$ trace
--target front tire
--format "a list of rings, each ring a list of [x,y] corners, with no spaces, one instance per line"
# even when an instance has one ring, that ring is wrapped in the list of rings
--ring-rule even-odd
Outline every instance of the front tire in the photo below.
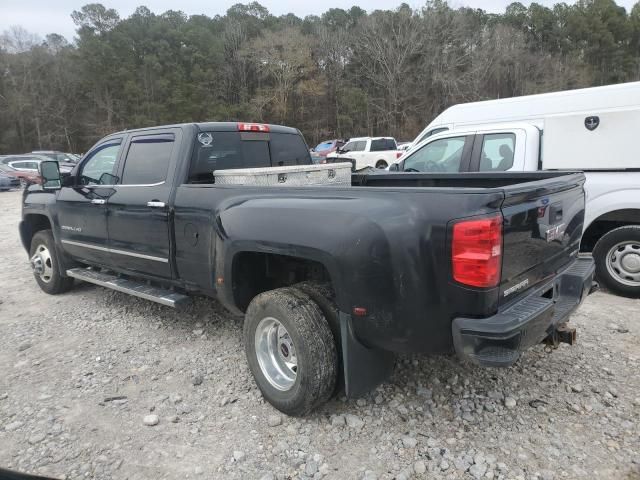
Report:
[[[640,226],[632,225],[617,228],[608,232],[599,239],[593,250],[593,255],[596,267],[596,275],[599,281],[614,293],[624,296],[635,298],[640,297]]]
[[[47,294],[54,295],[66,292],[73,286],[73,278],[65,277],[61,276],[60,264],[55,247],[54,239],[51,230],[41,230],[34,235],[31,242],[30,253],[30,259],[36,281],[42,290]]]
[[[265,399],[277,409],[288,415],[301,416],[327,401],[333,393],[336,385],[338,360],[334,338],[328,323],[319,306],[305,293],[295,288],[288,287],[266,292],[254,297],[246,312],[243,331],[246,357],[253,376]]]

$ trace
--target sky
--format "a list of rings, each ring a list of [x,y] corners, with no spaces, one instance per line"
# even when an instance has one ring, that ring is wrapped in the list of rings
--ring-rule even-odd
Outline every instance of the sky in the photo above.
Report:
[[[0,0],[0,33],[15,25],[21,26],[30,32],[43,37],[49,33],[59,33],[71,41],[75,34],[75,26],[70,17],[71,11],[80,9],[86,3],[101,3],[107,7],[116,9],[122,17],[130,16],[138,5],[144,5],[156,13],[161,13],[167,10],[181,10],[187,14],[204,14],[208,16],[223,14],[232,5],[238,3],[248,3],[248,1],[232,0],[182,0],[178,2],[173,0],[5,0]],[[331,8],[348,8],[353,5],[358,5],[368,11],[379,9],[392,9],[401,4],[403,0],[325,0],[321,2],[306,0],[258,0],[274,15],[293,13],[300,17],[312,14],[320,14]],[[454,7],[467,6],[493,12],[501,12],[514,0],[450,0],[449,4]],[[625,6],[629,12],[636,0],[617,0],[618,5]],[[426,3],[421,0],[404,0],[415,9]],[[550,6],[557,2],[550,0],[538,0],[538,3]],[[527,5],[532,2],[520,0],[523,4]]]

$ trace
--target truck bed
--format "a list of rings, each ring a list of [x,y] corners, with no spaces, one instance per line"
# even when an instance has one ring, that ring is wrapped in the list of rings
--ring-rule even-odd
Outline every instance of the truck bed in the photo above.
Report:
[[[534,172],[504,172],[440,174],[411,172],[393,173],[353,174],[352,179],[353,186],[382,187],[418,187],[441,188],[490,189],[513,186],[521,184],[545,180],[556,179],[562,184],[564,179],[577,173],[570,171],[538,171]]]

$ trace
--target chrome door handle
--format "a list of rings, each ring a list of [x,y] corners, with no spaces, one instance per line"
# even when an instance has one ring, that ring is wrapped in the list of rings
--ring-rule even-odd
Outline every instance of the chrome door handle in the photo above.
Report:
[[[92,199],[91,202],[91,204],[98,205],[102,205],[106,203],[106,200],[104,199]]]
[[[165,203],[160,201],[150,201],[146,203],[148,207],[157,208],[163,208],[165,207]]]

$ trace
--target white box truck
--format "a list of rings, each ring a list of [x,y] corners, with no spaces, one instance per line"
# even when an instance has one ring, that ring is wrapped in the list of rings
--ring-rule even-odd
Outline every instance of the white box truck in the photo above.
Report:
[[[599,280],[610,290],[622,295],[640,297],[640,140],[635,137],[640,134],[640,81],[624,84],[456,105],[446,110],[431,122],[416,139],[408,151],[389,170],[437,173],[442,172],[473,172],[498,176],[503,172],[567,169],[585,170],[587,180],[585,186],[587,202],[581,251],[593,253]],[[540,215],[547,215],[551,209],[541,203]]]

